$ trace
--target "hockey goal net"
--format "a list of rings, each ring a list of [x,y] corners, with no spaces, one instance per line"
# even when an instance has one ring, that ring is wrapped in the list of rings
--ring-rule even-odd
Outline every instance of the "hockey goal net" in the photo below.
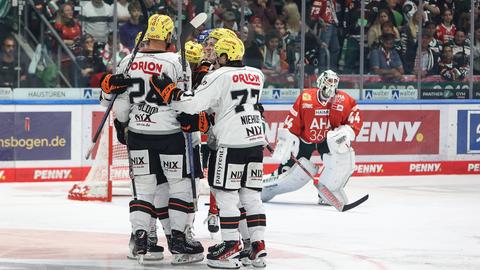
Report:
[[[110,202],[112,199],[112,195],[131,195],[131,181],[129,174],[128,154],[125,146],[118,142],[115,129],[113,126],[113,117],[110,115],[109,119],[103,129],[101,134],[93,164],[87,176],[83,182],[75,184],[69,191],[68,195],[68,199],[86,201],[101,201]]]

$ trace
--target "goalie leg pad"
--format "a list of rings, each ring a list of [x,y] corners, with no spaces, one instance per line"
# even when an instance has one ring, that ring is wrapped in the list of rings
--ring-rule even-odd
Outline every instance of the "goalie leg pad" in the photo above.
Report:
[[[284,173],[277,176],[270,177],[263,180],[263,188],[261,196],[263,202],[271,200],[274,196],[285,193],[294,191],[299,189],[311,180],[312,180],[310,176],[306,174],[298,164],[294,164],[289,170]],[[308,159],[303,157],[297,160],[314,176],[318,172],[318,167]]]
[[[177,230],[183,232],[187,223],[188,215],[189,213],[193,213],[193,202],[192,197],[191,184],[190,179],[186,178],[182,178],[178,179],[169,179],[169,194],[168,211],[170,220],[171,230]]]
[[[340,198],[344,198],[344,203],[348,202],[343,189],[354,170],[355,160],[355,153],[351,147],[349,151],[341,154],[336,153],[332,154],[323,154],[323,164],[325,168],[319,178],[319,182],[326,186],[329,190]]]
[[[223,241],[238,241],[239,237],[239,233],[238,229],[240,218],[240,212],[238,207],[240,200],[238,191],[228,191],[219,189],[215,189],[215,196],[217,204],[219,210],[220,224],[221,232]]]
[[[261,193],[262,192],[246,188],[242,188],[239,193],[241,202],[245,209],[247,214],[246,219],[251,242],[259,241],[264,240],[264,235],[266,223],[265,209],[261,200]]]
[[[171,235],[171,231],[169,215],[168,211],[169,191],[169,184],[167,183],[162,183],[164,184],[157,185],[155,192],[155,197],[154,201],[155,211],[156,216],[159,220],[162,225],[165,235]]]

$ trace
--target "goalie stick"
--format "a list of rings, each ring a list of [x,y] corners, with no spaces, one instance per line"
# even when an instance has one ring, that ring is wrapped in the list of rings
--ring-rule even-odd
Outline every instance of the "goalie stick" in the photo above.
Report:
[[[184,91],[188,91],[187,82],[188,81],[187,74],[187,66],[185,54],[185,44],[192,32],[206,21],[207,17],[207,13],[200,13],[193,18],[190,22],[182,26],[182,29],[180,37],[181,53],[181,60],[183,77],[183,81]],[[195,169],[193,148],[192,137],[192,133],[186,133],[187,143],[187,152],[189,159],[189,164],[191,179],[192,193],[194,209],[195,213],[197,210],[197,194],[195,176]]]
[[[133,62],[143,40],[148,28],[148,11],[143,0],[140,0],[141,9],[144,16],[145,27],[142,32],[138,42],[135,46],[130,59],[125,69],[122,73],[126,76],[128,76],[128,72]],[[113,107],[115,101],[118,96],[117,94],[113,94],[111,99],[94,136],[92,142],[91,146],[88,151],[85,158],[88,160],[98,140],[100,134]]]
[[[319,182],[318,184],[318,188],[319,192],[321,192],[330,204],[334,206],[338,211],[343,212],[347,211],[356,207],[361,204],[367,200],[368,200],[369,196],[368,194],[364,196],[358,200],[354,202],[349,204],[345,204],[341,201],[324,185]],[[299,162],[293,154],[291,154],[291,159],[313,180],[314,180],[314,176]],[[273,154],[274,150],[271,146],[267,144],[266,148]]]

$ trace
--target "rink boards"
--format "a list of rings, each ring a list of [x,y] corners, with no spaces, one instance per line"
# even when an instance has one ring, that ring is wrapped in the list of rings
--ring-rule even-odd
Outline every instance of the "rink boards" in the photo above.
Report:
[[[353,145],[357,155],[357,166],[355,175],[417,175],[440,174],[480,174],[480,103],[473,101],[451,102],[403,102],[395,101],[395,103],[363,103],[359,105],[363,113],[364,126]],[[2,126],[0,133],[0,182],[51,181],[78,181],[83,179],[93,162],[84,158],[104,109],[93,101],[64,100],[49,104],[45,102],[19,101],[0,106],[0,122]],[[291,107],[291,103],[282,105],[265,105],[266,131],[267,140],[274,148],[278,130]],[[265,169],[267,174],[277,166],[272,160],[269,153],[265,151]],[[314,155],[312,159],[317,163],[322,163],[319,155]]]

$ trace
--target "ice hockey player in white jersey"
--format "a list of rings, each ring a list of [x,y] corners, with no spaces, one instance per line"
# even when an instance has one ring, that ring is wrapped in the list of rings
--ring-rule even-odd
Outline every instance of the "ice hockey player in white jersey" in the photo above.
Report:
[[[203,248],[200,242],[185,238],[185,231],[187,220],[187,215],[193,211],[191,184],[186,163],[185,138],[181,130],[180,123],[176,120],[177,114],[173,109],[165,105],[158,94],[150,85],[149,80],[152,75],[168,74],[176,82],[180,83],[182,79],[182,68],[180,59],[177,53],[166,52],[170,44],[174,27],[173,21],[166,15],[154,15],[149,18],[147,33],[148,46],[136,55],[126,79],[122,73],[126,67],[131,55],[124,58],[119,65],[118,74],[114,75],[108,74],[102,81],[102,90],[108,94],[119,94],[113,107],[117,120],[128,127],[127,143],[134,181],[134,193],[137,198],[130,202],[130,219],[135,242],[134,253],[142,259],[148,250],[148,244],[147,235],[151,228],[151,217],[159,217],[168,241],[170,251],[173,255],[172,264],[190,263],[203,260]],[[199,161],[198,151],[195,159]]]
[[[238,228],[240,217],[238,206],[240,202],[246,210],[248,228],[250,235],[252,249],[250,253],[252,264],[257,267],[264,267],[266,254],[264,236],[266,221],[265,211],[260,198],[262,186],[263,164],[263,148],[266,143],[262,125],[261,114],[259,110],[259,99],[263,88],[264,76],[260,70],[243,65],[244,46],[240,38],[226,38],[219,39],[215,45],[216,61],[220,64],[220,68],[206,75],[199,87],[195,89],[194,96],[185,95],[167,75],[153,76],[151,81],[155,88],[166,103],[170,103],[175,109],[190,114],[204,112],[205,116],[196,121],[181,121],[183,128],[190,127],[191,132],[215,124],[211,127],[217,139],[217,153],[215,164],[214,176],[210,184],[215,195],[220,214],[220,225],[223,242],[209,248],[207,265],[214,268],[236,269],[240,267],[238,257],[242,248]],[[206,113],[214,113],[214,118],[208,117]]]

